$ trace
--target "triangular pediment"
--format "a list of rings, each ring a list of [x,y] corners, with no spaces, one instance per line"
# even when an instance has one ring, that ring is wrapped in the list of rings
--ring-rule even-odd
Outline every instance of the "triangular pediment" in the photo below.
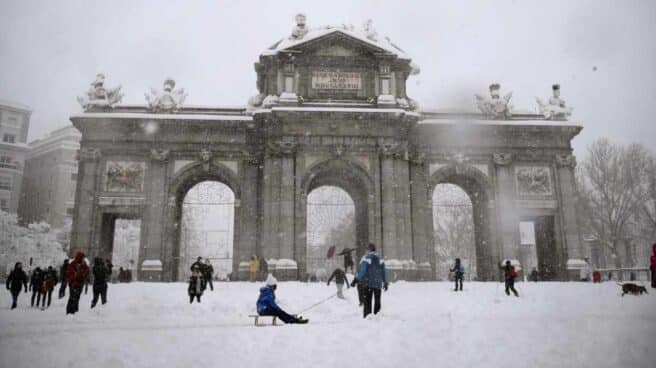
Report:
[[[302,40],[294,45],[283,50],[290,51],[304,51],[321,55],[328,54],[333,51],[344,56],[352,56],[365,53],[378,54],[392,54],[386,50],[375,45],[374,41],[371,41],[357,37],[339,29],[335,29],[318,37],[313,37],[306,40]]]

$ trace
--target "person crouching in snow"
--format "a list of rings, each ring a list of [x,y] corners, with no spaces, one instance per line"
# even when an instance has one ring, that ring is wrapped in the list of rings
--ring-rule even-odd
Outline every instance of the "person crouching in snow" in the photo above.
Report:
[[[201,297],[203,293],[204,289],[203,280],[203,276],[198,266],[192,266],[192,274],[189,280],[189,284],[188,291],[189,296],[190,304],[193,303],[195,297],[199,304],[201,301]]]
[[[327,285],[329,285],[332,279],[335,278],[335,282],[337,289],[337,296],[342,299],[344,299],[343,292],[343,287],[345,283],[348,289],[349,285],[347,277],[345,273],[342,269],[338,267],[333,272],[328,280]]]
[[[277,280],[273,275],[269,274],[266,280],[266,286],[262,287],[256,304],[258,315],[263,316],[276,316],[285,323],[294,323],[303,324],[308,323],[309,320],[301,318],[303,316],[296,317],[287,313],[278,306],[275,301],[275,291],[277,288]]]
[[[458,284],[459,286],[459,290],[462,291],[463,289],[463,285],[464,271],[465,273],[464,267],[461,263],[461,262],[460,258],[456,258],[454,267],[449,271],[454,273],[455,279],[455,290],[453,291],[458,291]]]

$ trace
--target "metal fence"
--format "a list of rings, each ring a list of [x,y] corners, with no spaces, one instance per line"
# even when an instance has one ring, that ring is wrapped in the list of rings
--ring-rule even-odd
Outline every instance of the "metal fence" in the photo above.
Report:
[[[632,268],[605,268],[595,270],[600,272],[602,277],[602,281],[640,281],[651,282],[651,270],[646,267],[634,267]]]

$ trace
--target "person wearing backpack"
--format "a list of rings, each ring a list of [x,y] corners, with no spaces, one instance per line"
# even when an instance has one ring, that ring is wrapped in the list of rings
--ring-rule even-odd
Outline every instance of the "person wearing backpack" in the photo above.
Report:
[[[368,251],[362,259],[359,265],[359,269],[358,273],[352,282],[351,286],[358,284],[364,285],[364,296],[363,317],[366,318],[372,311],[372,300],[374,303],[373,313],[376,314],[381,310],[381,288],[387,292],[388,284],[386,276],[386,271],[383,257],[376,252],[376,246],[371,242],[368,247]]]
[[[505,294],[510,295],[511,290],[515,296],[518,297],[518,293],[514,287],[515,280],[517,276],[517,273],[514,266],[512,266],[510,261],[506,260],[504,268],[505,284]]]
[[[458,291],[458,284],[459,286],[459,290],[462,291],[463,289],[463,281],[465,269],[461,262],[460,258],[456,258],[454,267],[449,272],[453,272],[455,277],[455,290],[453,291]]]

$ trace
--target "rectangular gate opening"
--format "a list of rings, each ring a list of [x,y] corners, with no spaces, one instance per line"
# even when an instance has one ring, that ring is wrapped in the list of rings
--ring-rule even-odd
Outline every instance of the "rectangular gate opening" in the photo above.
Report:
[[[131,215],[107,213],[103,214],[102,225],[101,250],[99,255],[103,258],[110,259],[113,265],[112,275],[112,279],[116,278],[121,267],[125,272],[126,278],[133,281],[137,280],[137,272],[141,239],[141,219]]]
[[[532,217],[523,218],[519,225],[520,227],[520,261],[524,270],[525,275],[529,276],[534,268],[538,271],[538,280],[545,281],[556,280],[560,266],[558,252],[555,239],[554,216],[536,216]]]

